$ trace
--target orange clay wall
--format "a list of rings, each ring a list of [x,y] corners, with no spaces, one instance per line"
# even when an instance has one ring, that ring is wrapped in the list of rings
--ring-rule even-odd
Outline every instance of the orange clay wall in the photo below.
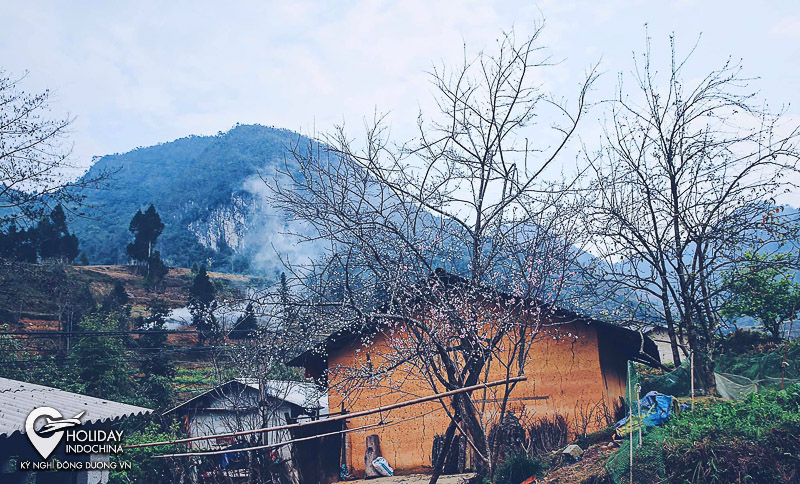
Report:
[[[582,424],[590,432],[605,426],[599,419],[607,408],[613,414],[613,405],[624,392],[624,376],[615,371],[604,373],[601,369],[597,332],[594,326],[580,322],[560,325],[555,329],[542,329],[524,369],[528,380],[518,384],[511,394],[509,406],[517,416],[524,415],[528,418],[558,413],[566,417],[574,432],[583,431]],[[438,401],[395,409],[383,415],[376,414],[346,421],[348,429],[385,422],[380,426],[345,434],[347,465],[352,468],[357,476],[363,476],[365,467],[364,459],[367,434],[378,434],[382,454],[399,474],[423,471],[431,467],[432,446],[435,434],[443,434],[449,422],[448,416]],[[403,367],[394,371],[391,378],[376,379],[376,385],[363,385],[356,388],[343,388],[336,367],[355,368],[365,363],[368,353],[375,368],[380,366],[382,352],[388,351],[386,335],[377,335],[372,345],[366,348],[359,341],[337,351],[329,358],[329,400],[331,413],[344,409],[352,413],[432,394],[431,386],[418,378],[419,372]],[[473,393],[473,401],[484,409],[484,419],[489,422],[496,418],[502,386],[495,389]],[[491,368],[487,381],[504,380],[506,372],[498,365]]]

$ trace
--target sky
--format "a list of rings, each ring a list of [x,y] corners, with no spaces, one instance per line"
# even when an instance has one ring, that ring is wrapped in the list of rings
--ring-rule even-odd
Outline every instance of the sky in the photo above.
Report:
[[[356,133],[375,112],[386,113],[395,137],[412,137],[418,110],[432,110],[431,86],[427,72],[435,65],[453,65],[482,49],[490,50],[501,33],[513,28],[518,36],[528,34],[538,22],[546,22],[540,43],[558,64],[540,74],[543,85],[557,96],[573,99],[587,69],[598,62],[602,75],[590,96],[595,102],[612,97],[619,73],[631,73],[633,52],[644,49],[645,25],[664,68],[670,32],[675,32],[678,52],[685,53],[700,39],[687,74],[699,76],[730,58],[741,59],[745,76],[758,78],[751,83],[773,110],[785,109],[790,119],[800,119],[800,4],[796,0],[763,2],[694,0],[660,1],[611,0],[606,2],[561,0],[525,1],[290,1],[72,1],[0,0],[0,67],[13,77],[29,72],[21,86],[30,92],[50,88],[54,93],[53,114],[68,112],[75,117],[71,135],[74,164],[88,167],[93,156],[122,152],[193,134],[206,135],[228,130],[237,123],[259,123],[311,134],[325,133],[342,122]],[[589,132],[602,115],[594,109],[587,120]]]

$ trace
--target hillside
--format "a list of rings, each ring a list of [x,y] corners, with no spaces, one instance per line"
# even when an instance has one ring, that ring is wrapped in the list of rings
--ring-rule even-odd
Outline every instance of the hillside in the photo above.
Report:
[[[67,371],[63,365],[51,367],[55,355],[69,355],[69,337],[65,338],[59,331],[77,328],[77,323],[94,308],[100,306],[117,283],[121,283],[129,297],[130,312],[133,317],[148,314],[147,305],[156,298],[164,301],[170,309],[184,308],[188,302],[190,286],[194,277],[189,269],[171,268],[165,278],[163,290],[157,293],[148,291],[143,277],[135,273],[134,268],[129,266],[70,266],[58,264],[34,264],[0,261],[0,332],[29,333],[24,336],[1,336],[0,367],[3,376],[20,378],[21,374],[13,372],[21,365],[32,375],[56,379],[47,381],[52,385]],[[163,353],[170,356],[176,372],[170,383],[178,402],[198,392],[206,390],[216,381],[218,369],[201,351],[193,352],[197,344],[197,337],[192,328],[181,327],[175,332],[167,335]],[[223,273],[209,272],[219,297],[241,296],[246,287],[251,287],[261,281],[250,277]],[[134,334],[133,340],[123,339],[127,348],[131,350],[137,346],[132,342],[140,336]],[[142,355],[129,356],[124,361],[137,363]],[[38,332],[54,333],[50,334],[29,334]]]
[[[288,149],[297,142],[308,143],[307,139],[291,131],[255,125],[238,125],[229,131],[215,136],[192,136],[166,143],[100,158],[84,176],[91,177],[104,170],[116,172],[109,186],[102,190],[88,190],[84,193],[87,217],[75,217],[69,222],[80,240],[80,249],[86,253],[93,264],[119,264],[127,262],[125,246],[132,239],[128,227],[134,213],[152,203],[160,214],[166,227],[158,243],[163,258],[170,266],[189,267],[196,262],[209,264],[213,269],[229,272],[269,272],[273,243],[278,243],[278,235],[284,222],[264,201],[264,184],[260,176],[271,177],[290,157]],[[255,258],[262,262],[253,265]]]
[[[99,304],[112,290],[116,282],[120,282],[128,294],[134,315],[142,312],[150,300],[157,298],[165,300],[170,309],[187,306],[189,296],[188,291],[194,276],[189,269],[171,268],[164,281],[164,291],[157,293],[146,290],[143,277],[134,272],[131,266],[69,266],[53,264],[35,264],[0,262],[0,324],[8,324],[11,331],[53,330],[58,329],[58,320],[68,318],[71,308],[85,308],[92,304]],[[224,273],[208,272],[211,279],[220,290],[220,295],[235,295],[256,281],[250,277]]]

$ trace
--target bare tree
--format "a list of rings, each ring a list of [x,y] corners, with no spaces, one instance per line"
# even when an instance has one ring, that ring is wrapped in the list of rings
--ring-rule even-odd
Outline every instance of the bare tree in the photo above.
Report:
[[[332,329],[345,326],[356,332],[361,327],[366,343],[384,336],[391,348],[361,367],[330,369],[338,372],[339,391],[356,397],[360,388],[382,386],[397,390],[406,379],[414,379],[431,393],[474,385],[493,368],[501,367],[509,377],[521,374],[530,348],[554,304],[565,299],[577,252],[572,244],[580,228],[568,208],[565,183],[545,184],[544,173],[562,153],[587,108],[586,95],[596,75],[593,70],[579,86],[576,103],[571,108],[550,98],[534,81],[534,76],[550,64],[537,42],[540,30],[520,42],[512,33],[501,36],[493,53],[482,52],[456,69],[436,68],[430,73],[440,111],[431,117],[421,112],[418,119],[419,137],[399,146],[390,143],[388,129],[380,116],[367,126],[364,143],[358,148],[342,127],[313,145],[296,148],[292,167],[284,174],[292,183],[280,178],[271,183],[275,202],[295,218],[308,222],[317,236],[299,235],[307,241],[327,246],[325,258],[308,265],[288,268],[309,297],[297,306]],[[513,383],[482,403],[463,393],[441,404],[451,417],[441,457],[445,456],[457,431],[464,435],[478,457],[478,466],[491,477],[496,463],[496,448],[486,427],[503,419]],[[555,114],[554,131],[536,130],[536,117],[551,109]],[[445,461],[435,462],[434,483]]]
[[[591,198],[585,205],[586,218],[601,265],[595,273],[602,289],[635,302],[633,309],[618,316],[626,320],[649,314],[666,323],[675,362],[679,363],[678,337],[685,334],[695,355],[699,388],[714,392],[712,341],[719,324],[719,304],[726,290],[722,275],[726,269],[748,262],[745,253],[787,250],[779,245],[796,239],[796,220],[774,204],[774,197],[793,184],[785,177],[796,169],[798,128],[793,126],[781,136],[781,118],[756,105],[738,64],[729,61],[694,83],[684,82],[684,71],[692,52],[683,59],[675,54],[674,38],[670,36],[671,64],[662,76],[652,63],[649,38],[641,61],[635,57],[635,86],[629,92],[621,82],[605,131],[603,150],[589,163],[593,172]],[[796,257],[780,259],[796,265]]]
[[[322,394],[314,386],[312,381],[305,381],[297,371],[283,366],[285,362],[308,348],[308,334],[301,324],[296,324],[286,312],[290,295],[284,284],[274,287],[250,290],[249,294],[223,300],[220,305],[219,318],[224,331],[233,327],[225,322],[231,315],[240,314],[232,308],[241,307],[244,300],[249,301],[248,310],[259,323],[257,329],[221,348],[214,356],[224,367],[231,368],[237,379],[239,385],[220,385],[214,394],[230,410],[211,423],[217,426],[202,429],[205,433],[236,432],[287,424],[287,412],[292,419],[299,417],[285,402],[290,401],[307,409],[310,416],[319,411],[318,406]],[[298,470],[292,466],[290,445],[269,450],[246,452],[248,482],[265,482],[268,476],[275,482],[298,482]],[[291,439],[289,432],[285,430],[256,434],[240,437],[238,444],[246,446],[274,445]],[[297,393],[305,396],[304,402],[297,402]]]
[[[89,178],[85,177],[76,179],[78,169],[70,163],[71,147],[67,142],[70,127],[74,119],[68,115],[63,117],[50,117],[51,92],[47,90],[32,94],[22,90],[20,84],[25,76],[14,78],[0,68],[0,224],[16,221],[28,222],[38,219],[44,212],[60,203],[67,208],[73,208],[83,200],[80,189],[90,187],[96,187],[109,177],[109,173],[105,172]]]

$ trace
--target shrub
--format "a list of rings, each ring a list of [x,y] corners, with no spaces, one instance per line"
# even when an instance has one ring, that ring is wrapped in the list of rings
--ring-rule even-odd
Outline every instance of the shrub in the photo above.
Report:
[[[499,464],[495,472],[495,484],[519,484],[530,477],[539,475],[543,471],[544,467],[542,463],[539,459],[527,457],[523,455],[515,455]]]
[[[180,468],[187,463],[170,459],[156,459],[155,455],[186,451],[185,445],[177,444],[168,444],[163,446],[126,449],[124,454],[111,456],[111,461],[119,463],[123,462],[130,463],[131,469],[111,471],[109,477],[109,484],[131,484],[159,482],[179,482],[180,476],[186,474],[185,469]],[[167,441],[178,437],[178,426],[174,424],[166,430],[155,421],[145,422],[145,428],[125,434],[125,444],[130,445],[158,441]]]
[[[756,352],[776,346],[773,340],[767,333],[753,330],[738,329],[717,339],[715,351],[718,353],[730,353],[740,355]]]
[[[662,446],[665,468],[669,482],[695,482],[699,483],[736,482],[796,482],[800,477],[800,404],[800,384],[786,390],[751,394],[739,402],[699,402],[694,412],[685,412],[664,429],[666,437]]]
[[[504,416],[502,421],[493,427],[489,433],[489,442],[494,446],[496,458],[500,460],[504,460],[512,456],[523,453],[525,442],[525,431],[519,419],[514,412],[509,412]]]
[[[550,417],[544,416],[539,418],[532,423],[528,429],[528,434],[530,438],[531,451],[536,455],[544,455],[554,450],[562,448],[567,445],[569,437],[569,429],[565,416],[556,414]]]

